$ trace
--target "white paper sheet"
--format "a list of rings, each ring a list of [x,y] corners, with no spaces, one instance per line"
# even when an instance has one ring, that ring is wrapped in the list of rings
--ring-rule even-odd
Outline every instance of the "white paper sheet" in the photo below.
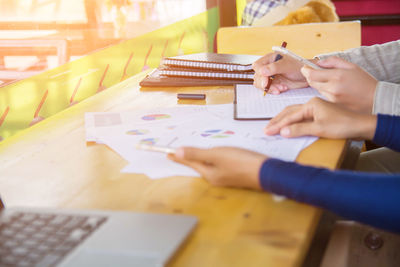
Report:
[[[209,106],[200,105],[182,106],[182,107],[145,110],[140,110],[128,112],[91,112],[85,113],[85,119],[86,141],[91,142],[96,142],[101,143],[97,136],[103,136],[115,132],[116,129],[120,130],[125,130],[127,134],[134,135],[146,135],[161,131],[165,131],[169,132],[181,130],[182,126],[188,128],[184,125],[188,122],[195,122],[199,125],[203,123],[208,123],[211,121],[224,119],[232,117],[231,104],[225,105],[207,105]]]
[[[322,97],[322,95],[316,90],[310,87],[298,89],[289,90],[278,95],[268,94],[264,96],[264,92],[262,90],[258,89],[252,85],[246,84],[238,84],[236,87],[236,116],[239,118],[271,118],[275,116],[285,108],[288,106],[296,104],[304,104],[312,98],[315,97]]]
[[[156,152],[146,151],[135,149],[138,143],[154,144],[176,148],[182,146],[192,146],[206,148],[218,146],[232,146],[247,149],[287,161],[293,161],[302,150],[318,138],[312,137],[305,137],[289,139],[278,136],[266,136],[263,132],[266,121],[236,121],[232,119],[233,109],[233,104],[227,105],[215,105],[198,107],[194,106],[175,108],[169,108],[126,113],[120,113],[119,117],[109,113],[91,113],[86,115],[86,122],[91,134],[88,138],[107,145],[130,163],[121,172],[138,173],[143,173],[154,179],[172,176],[200,176],[197,172],[187,167],[168,160],[165,154]],[[170,116],[152,120],[142,120],[146,114],[162,114]]]

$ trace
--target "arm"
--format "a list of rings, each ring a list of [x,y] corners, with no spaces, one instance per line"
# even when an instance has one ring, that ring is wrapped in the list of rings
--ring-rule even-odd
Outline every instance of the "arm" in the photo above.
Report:
[[[391,42],[380,45],[364,46],[347,50],[343,52],[338,52],[320,55],[318,56],[321,60],[332,56],[338,56],[361,67],[380,81],[384,81],[394,83],[400,83],[400,77],[399,73],[400,69],[400,40]]]
[[[330,171],[326,169],[303,166],[295,163],[271,159],[264,155],[241,149],[229,147],[220,147],[209,149],[202,149],[186,147],[178,149],[176,153],[168,155],[170,159],[193,168],[212,184],[220,186],[242,187],[258,190],[262,189],[331,210],[343,216],[386,229],[400,233],[400,179],[400,175],[395,176],[338,171]],[[400,118],[386,115],[375,116],[350,113],[341,107],[315,98],[307,104],[289,107],[275,118],[276,122],[268,129],[283,133],[286,129],[290,136],[308,135],[313,132],[331,138],[342,138],[361,137],[372,140],[376,143],[400,150],[400,135],[396,134],[400,131]],[[360,121],[364,123],[358,124],[354,123]]]
[[[332,211],[344,217],[396,232],[400,232],[400,188],[400,175],[388,175],[378,174],[358,173],[347,171],[332,171],[325,169],[303,166],[298,164],[286,162],[274,159],[270,159],[264,162],[260,170],[260,184],[264,190],[286,196],[295,200],[324,208]],[[387,115],[378,115],[377,126],[373,140],[375,143],[389,147],[394,149],[400,152],[400,136],[394,133],[400,132],[400,117],[395,117]]]
[[[377,83],[377,85],[374,96],[373,107],[372,113],[375,114],[381,113],[383,114],[400,115],[400,84],[398,84],[387,82],[381,82],[383,81]]]
[[[397,133],[400,133],[400,116],[394,116],[378,114],[378,118],[377,123],[375,134],[373,140],[373,142],[379,145],[387,147],[400,152],[400,135]]]
[[[400,63],[400,40],[379,45],[368,46],[352,49],[342,52],[320,55],[317,57],[324,59],[334,55],[356,64],[361,67],[376,78],[379,81],[375,89],[372,114],[376,114],[380,113],[396,115],[400,115]]]
[[[358,173],[347,171],[332,171],[325,169],[303,166],[298,164],[286,162],[274,159],[268,159],[262,166],[260,172],[260,184],[264,190],[285,196],[292,199],[327,209],[332,211],[344,217],[368,224],[388,230],[400,233],[400,185],[400,175],[393,176],[378,174]]]

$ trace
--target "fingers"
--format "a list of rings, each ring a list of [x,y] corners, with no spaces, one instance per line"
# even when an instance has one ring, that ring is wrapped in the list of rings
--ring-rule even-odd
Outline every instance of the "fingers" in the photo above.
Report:
[[[267,76],[260,75],[256,73],[254,76],[254,80],[253,85],[257,88],[264,90],[266,87],[267,86],[269,77]]]
[[[281,80],[278,78],[274,78],[276,79],[273,79],[269,90],[268,93],[274,94],[278,94],[285,91],[289,90],[289,87],[285,84],[281,83]],[[257,88],[264,90],[266,87],[268,83],[269,78],[270,77],[266,76],[255,74],[254,76],[254,80],[253,85]]]
[[[270,88],[268,92],[269,93],[275,95],[277,95],[290,89],[289,88],[287,85],[278,83],[273,83]]]
[[[341,68],[348,69],[353,67],[355,65],[341,58],[337,57],[328,57],[327,59],[321,60],[317,62],[318,65],[324,68]]]
[[[274,61],[267,65],[265,67],[262,71],[263,76],[264,75],[271,76],[273,75],[285,73],[288,63],[284,60],[277,60],[279,61]],[[276,53],[275,56],[276,58]]]
[[[264,76],[273,76],[273,75],[285,73],[290,66],[287,61],[288,60],[281,60],[275,61],[276,58],[278,54],[276,53],[270,53],[253,63],[253,68],[256,74]]]
[[[293,105],[286,107],[286,108],[273,118],[270,121],[268,125],[276,124],[284,118],[293,113],[295,113],[299,111],[301,109],[302,105]]]
[[[279,133],[283,136],[288,137],[292,137],[290,132],[286,132],[291,129],[286,127],[297,123],[301,123],[314,120],[314,113],[315,107],[326,101],[324,101],[318,98],[313,98],[305,104],[299,105],[293,105],[286,108],[280,113],[272,119],[270,121],[264,130],[264,133],[268,135],[275,135]],[[303,132],[295,133],[297,135]]]
[[[215,153],[208,149],[203,149],[191,147],[182,147],[176,150],[175,157],[177,158],[188,161],[194,161],[201,162],[205,163],[213,161],[215,157]]]
[[[332,71],[334,70],[325,70],[327,69],[322,70],[318,70],[312,69],[313,68],[307,66],[303,66],[300,71],[307,80],[310,85],[314,82],[320,82],[318,83],[328,82],[332,76]]]
[[[175,154],[168,154],[167,156],[169,159],[181,164],[182,164],[194,169],[195,170],[199,173],[200,173],[202,177],[208,177],[211,175],[210,174],[214,168],[214,166],[209,164],[203,163],[205,162],[200,162],[187,160]]]
[[[284,137],[291,138],[310,135],[316,136],[320,136],[320,127],[318,127],[318,123],[314,121],[308,121],[310,122],[306,122],[296,123],[289,126],[283,127],[280,132],[280,135]]]
[[[286,108],[280,113],[272,119],[270,121],[267,125],[264,130],[265,134],[270,135],[275,135],[279,133],[283,127],[292,123],[300,121],[303,119],[303,115],[301,111],[303,105],[293,105]]]
[[[315,70],[308,67],[302,67],[301,71],[310,86],[316,89],[323,95],[332,101],[336,98],[334,94],[337,94],[337,83],[340,82],[341,72],[342,70],[337,69],[321,70]]]
[[[255,72],[257,73],[261,73],[265,66],[266,65],[273,62],[275,60],[276,54],[274,53],[271,53],[267,54],[256,61],[254,62],[252,66]]]

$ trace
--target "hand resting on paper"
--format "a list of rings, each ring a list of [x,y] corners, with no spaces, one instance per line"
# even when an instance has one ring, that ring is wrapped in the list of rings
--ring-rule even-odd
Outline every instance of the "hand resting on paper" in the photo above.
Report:
[[[285,137],[295,137],[309,135],[321,137],[338,139],[342,138],[365,139],[370,140],[374,137],[377,121],[377,116],[353,112],[340,106],[318,98],[314,98],[305,104],[301,105],[294,105],[286,108],[274,118],[270,120],[264,130],[267,135],[271,135],[280,134]]]
[[[191,147],[182,147],[177,150],[175,154],[168,154],[168,158],[174,161],[190,167],[194,169],[202,175],[207,181],[216,186],[223,186],[236,187],[261,190],[259,179],[259,171],[262,164],[268,157],[265,155],[238,148],[230,147],[219,147],[208,149],[202,149]]]
[[[313,98],[308,103],[301,105],[295,105],[288,107],[269,122],[265,129],[266,134],[271,135],[280,134],[286,137],[295,137],[305,135],[313,135],[330,138],[345,138],[372,139],[375,133],[377,118],[376,116],[353,112],[333,103],[317,98]],[[228,147],[217,147],[209,149],[203,149],[191,147],[182,147],[177,150],[175,154],[168,154],[168,158],[174,161],[185,165],[194,169],[213,185],[245,188],[261,190],[259,175],[262,164],[269,158],[265,155],[238,148]]]

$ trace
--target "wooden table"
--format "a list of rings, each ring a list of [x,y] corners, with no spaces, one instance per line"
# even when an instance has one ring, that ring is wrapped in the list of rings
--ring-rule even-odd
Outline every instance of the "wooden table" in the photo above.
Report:
[[[0,192],[5,203],[10,206],[14,205],[119,210],[196,215],[200,221],[196,229],[170,262],[170,266],[299,266],[304,258],[318,222],[320,211],[313,207],[288,200],[279,203],[274,202],[270,194],[238,189],[212,187],[205,180],[183,177],[173,177],[157,180],[150,180],[146,176],[137,174],[124,174],[119,171],[126,163],[120,156],[103,145],[90,145],[85,143],[84,113],[91,111],[119,111],[158,107],[170,107],[178,105],[176,98],[176,92],[195,92],[207,94],[207,104],[232,103],[233,91],[231,87],[198,88],[149,90],[139,88],[138,81],[145,77],[142,73],[73,106],[0,143]],[[338,167],[346,146],[345,140],[323,140],[318,141],[302,152],[298,158],[298,162],[332,168]]]

